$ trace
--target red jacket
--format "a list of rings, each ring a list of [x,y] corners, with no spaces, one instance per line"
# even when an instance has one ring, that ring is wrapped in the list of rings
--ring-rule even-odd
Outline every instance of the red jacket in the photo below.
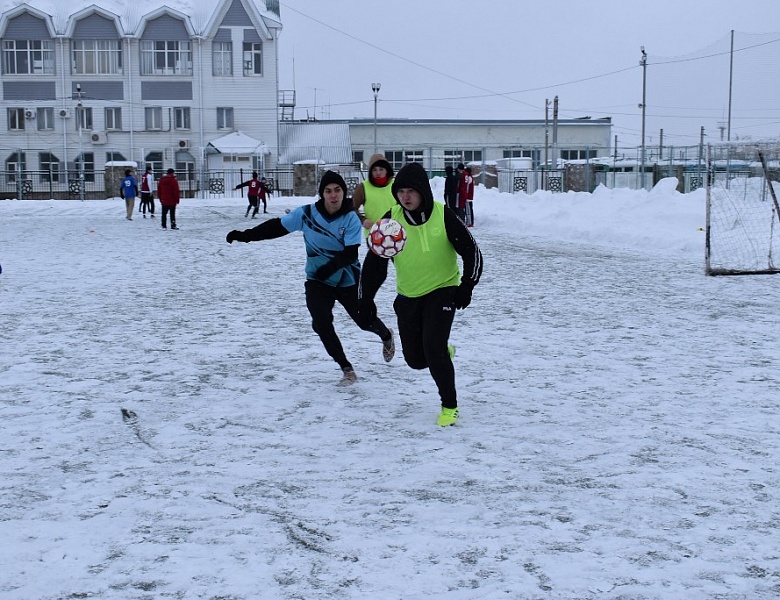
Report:
[[[178,182],[174,174],[167,174],[158,180],[158,197],[162,205],[167,206],[175,206],[179,204],[180,196],[180,190]]]
[[[458,184],[457,205],[458,208],[465,208],[467,200],[473,200],[474,192],[474,188],[473,177],[469,173],[464,170],[461,174]]]

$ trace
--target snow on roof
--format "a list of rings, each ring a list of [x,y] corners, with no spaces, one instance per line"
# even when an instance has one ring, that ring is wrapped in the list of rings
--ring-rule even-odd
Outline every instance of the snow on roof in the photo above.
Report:
[[[231,154],[238,155],[263,153],[264,154],[270,154],[270,151],[264,143],[239,131],[233,132],[222,137],[211,141],[208,145],[211,146],[223,154]]]

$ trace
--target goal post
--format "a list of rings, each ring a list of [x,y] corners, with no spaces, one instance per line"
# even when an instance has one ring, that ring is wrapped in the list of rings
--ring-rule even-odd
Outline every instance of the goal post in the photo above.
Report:
[[[710,144],[707,149],[706,216],[705,269],[706,275],[739,275],[780,273],[780,206],[777,199],[776,189],[780,180],[780,143],[740,143]]]

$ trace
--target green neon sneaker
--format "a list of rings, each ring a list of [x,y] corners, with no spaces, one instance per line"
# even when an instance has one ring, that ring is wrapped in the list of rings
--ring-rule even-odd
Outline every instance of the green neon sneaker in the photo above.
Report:
[[[441,412],[437,420],[437,425],[444,427],[453,425],[457,422],[458,416],[458,408],[446,408],[442,407]]]
[[[453,345],[449,344],[448,343],[447,349],[448,347],[448,353],[451,360],[454,358],[456,351],[455,347]]]

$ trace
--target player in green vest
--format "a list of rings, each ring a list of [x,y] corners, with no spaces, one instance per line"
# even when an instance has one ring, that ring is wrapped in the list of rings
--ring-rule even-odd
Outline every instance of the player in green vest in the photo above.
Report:
[[[398,173],[392,186],[392,192],[397,204],[384,215],[399,221],[406,230],[407,240],[403,251],[392,259],[395,266],[397,295],[393,305],[397,316],[398,332],[405,361],[413,369],[428,369],[437,386],[441,401],[441,412],[436,423],[441,426],[455,425],[459,414],[451,347],[448,343],[456,309],[465,309],[471,303],[472,291],[479,281],[482,271],[482,256],[477,244],[467,228],[451,209],[434,200],[427,174],[420,163],[411,163],[404,166]],[[386,277],[388,260],[369,252],[364,262],[360,282],[359,317],[369,322],[376,318],[377,311],[374,298]],[[462,261],[463,273],[459,270],[458,255]]]
[[[364,229],[364,233],[389,210],[396,204],[392,193],[393,175],[393,168],[382,154],[375,154],[370,158],[368,179],[356,187],[353,194],[353,205]]]

